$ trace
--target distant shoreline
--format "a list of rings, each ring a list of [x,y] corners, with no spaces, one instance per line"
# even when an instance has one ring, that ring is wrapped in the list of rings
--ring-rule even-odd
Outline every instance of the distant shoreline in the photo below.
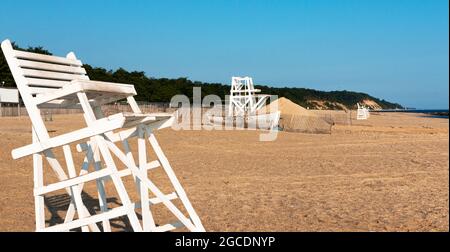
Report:
[[[371,110],[371,112],[385,112],[389,113],[393,112],[412,113],[420,113],[425,114],[436,117],[443,118],[448,118],[449,116],[449,110],[447,109],[402,109],[400,110]]]

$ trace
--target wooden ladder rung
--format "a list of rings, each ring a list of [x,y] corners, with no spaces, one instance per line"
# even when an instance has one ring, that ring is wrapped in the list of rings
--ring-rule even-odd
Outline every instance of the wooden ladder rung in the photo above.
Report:
[[[42,232],[55,232],[68,231],[72,229],[88,225],[92,223],[95,223],[110,219],[111,219],[124,215],[129,214],[130,210],[129,206],[121,206],[107,212],[101,213],[87,218],[79,219],[72,221],[73,222],[59,224],[49,227],[41,229],[35,231]]]
[[[159,161],[155,160],[150,162],[147,164],[147,165],[146,169],[148,170],[156,168],[160,166],[160,165]]]
[[[157,204],[162,203],[162,200],[160,198],[154,197],[156,198],[150,198],[149,200],[149,204],[153,205]],[[165,195],[169,200],[173,200],[178,198],[176,192],[172,192],[174,193],[167,194]],[[136,202],[135,205],[135,209],[141,208],[141,202]]]
[[[154,169],[160,166],[160,165],[159,161],[155,160],[147,164],[147,168],[146,166],[147,171],[153,169]],[[122,177],[127,176],[132,174],[131,169],[125,168],[125,169],[118,171],[119,178],[120,177]],[[105,181],[109,181],[110,179],[110,177],[105,177],[104,179]]]
[[[37,188],[34,189],[34,196],[39,196],[44,194],[62,189],[87,182],[90,181],[111,175],[113,171],[110,169],[101,169],[101,170],[93,172],[87,174],[62,181],[58,182],[45,186]]]

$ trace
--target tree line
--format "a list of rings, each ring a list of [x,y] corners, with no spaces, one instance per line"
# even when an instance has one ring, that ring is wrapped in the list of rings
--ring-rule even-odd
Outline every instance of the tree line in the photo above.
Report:
[[[169,102],[174,95],[180,94],[187,95],[192,101],[193,91],[193,87],[201,87],[201,91],[202,97],[212,94],[217,95],[223,99],[229,94],[230,86],[219,83],[209,83],[189,80],[188,78],[182,77],[174,79],[164,78],[156,78],[148,76],[142,71],[128,71],[122,68],[115,70],[110,70],[85,64],[84,66],[90,79],[93,80],[133,84],[137,92],[136,101],[161,102]],[[318,100],[325,101],[325,105],[330,109],[340,109],[332,103],[339,103],[344,105],[348,108],[356,108],[356,103],[366,99],[376,101],[383,109],[404,108],[399,104],[390,102],[376,98],[364,93],[349,91],[320,91],[312,89],[291,87],[271,87],[267,85],[255,85],[256,88],[261,89],[263,94],[278,95],[278,97],[285,97],[302,106],[307,107],[314,108],[316,104],[309,102],[312,100]],[[15,83],[3,54],[1,51],[0,56],[0,82],[6,87],[16,87]],[[21,48],[15,43],[12,44],[15,49],[44,54],[52,55],[52,53],[40,46],[36,47]]]

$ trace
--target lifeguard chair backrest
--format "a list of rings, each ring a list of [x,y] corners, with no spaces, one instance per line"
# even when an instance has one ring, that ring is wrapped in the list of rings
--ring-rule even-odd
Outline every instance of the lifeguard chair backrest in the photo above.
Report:
[[[253,82],[251,77],[232,77],[231,89],[232,91],[245,90],[252,90],[254,89]]]
[[[75,54],[71,52],[65,57],[60,57],[22,51],[13,49],[11,42],[7,39],[1,43],[1,47],[23,101],[39,139],[48,138],[48,134],[37,106],[33,101],[35,96],[54,91],[68,84],[73,80],[89,80],[85,70],[82,66],[82,62],[76,58]]]

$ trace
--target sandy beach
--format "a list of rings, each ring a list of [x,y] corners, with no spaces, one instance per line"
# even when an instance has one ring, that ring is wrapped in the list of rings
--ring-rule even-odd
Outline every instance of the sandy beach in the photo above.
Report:
[[[422,114],[398,113],[372,113],[369,120],[361,121],[353,120],[351,126],[334,125],[331,134],[311,134],[280,132],[275,142],[259,142],[259,131],[177,131],[166,129],[157,132],[157,137],[207,231],[449,231],[449,120],[429,117]],[[0,215],[0,231],[34,231],[33,169],[31,156],[12,161],[11,150],[31,143],[30,121],[27,116],[0,118]],[[48,195],[46,218],[52,224],[63,221],[68,203],[64,190],[58,194]],[[84,126],[81,115],[55,115],[52,122],[46,122],[53,136]],[[84,200],[98,210],[95,183],[85,185]],[[171,192],[165,183],[160,169],[149,171],[149,176],[167,193]],[[174,218],[161,206],[156,206],[154,213],[160,225]],[[120,204],[117,196],[112,187],[108,189],[110,207]],[[118,230],[128,230],[127,220],[117,219],[112,227]],[[45,164],[46,182],[57,181],[49,167]],[[132,189],[134,185],[131,176],[126,181],[126,186]],[[81,153],[74,156],[79,167],[83,157]],[[63,151],[59,150],[55,153],[60,156]],[[135,142],[131,149],[136,149]]]

